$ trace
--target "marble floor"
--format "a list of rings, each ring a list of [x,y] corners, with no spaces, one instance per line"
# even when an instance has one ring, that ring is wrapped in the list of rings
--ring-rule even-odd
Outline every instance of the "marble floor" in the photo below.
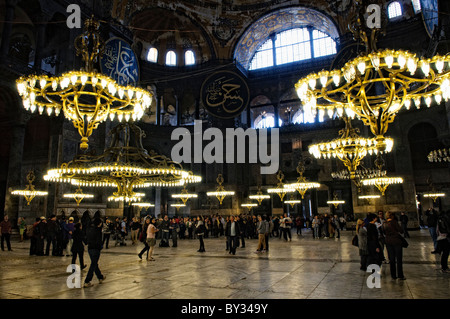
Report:
[[[231,255],[226,251],[224,238],[205,238],[206,253],[198,253],[198,240],[178,240],[178,247],[155,248],[154,262],[140,261],[137,255],[144,244],[120,246],[103,249],[100,260],[100,269],[107,278],[101,285],[94,276],[92,288],[68,288],[66,270],[71,261],[70,257],[28,256],[29,240],[20,244],[15,237],[12,241],[13,251],[0,251],[0,298],[5,299],[212,299],[375,299],[379,298],[410,299],[449,299],[450,275],[439,272],[439,255],[430,254],[432,242],[427,229],[411,231],[410,246],[404,250],[404,270],[407,281],[391,281],[388,265],[383,265],[381,271],[381,287],[369,289],[366,281],[370,274],[360,270],[358,249],[351,245],[352,231],[344,231],[340,239],[326,239],[314,240],[309,230],[304,231],[303,236],[296,235],[294,229],[291,243],[277,238],[270,238],[270,252],[256,255],[257,240],[246,240],[246,248],[238,248],[236,255]],[[88,269],[81,271],[82,283]],[[89,265],[89,257],[85,251],[85,260]]]

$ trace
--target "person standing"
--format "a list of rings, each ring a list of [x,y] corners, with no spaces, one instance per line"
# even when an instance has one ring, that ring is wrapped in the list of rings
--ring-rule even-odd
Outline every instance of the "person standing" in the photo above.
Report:
[[[431,237],[434,245],[434,250],[433,248],[432,254],[436,254],[437,252],[437,234],[436,230],[438,219],[438,215],[436,210],[432,208],[430,208],[426,211],[425,215],[427,216],[427,223],[430,234]]]
[[[367,233],[367,241],[369,256],[367,261],[369,266],[371,264],[376,264],[381,266],[382,262],[381,249],[379,241],[378,230],[375,224],[378,220],[378,216],[373,213],[368,214],[368,219],[369,223],[366,225]]]
[[[401,212],[400,220],[404,235],[405,238],[410,238],[410,236],[407,229],[409,219],[405,212]]]
[[[10,240],[11,233],[12,231],[12,227],[8,217],[8,215],[5,215],[2,222],[0,223],[1,233],[1,248],[3,252],[5,250],[4,245],[5,240],[8,251],[12,251]]]
[[[71,256],[71,249],[73,242],[72,236],[74,229],[74,219],[73,217],[69,217],[68,223],[64,224],[64,227],[67,241],[66,248],[66,257],[67,257]]]
[[[138,235],[140,230],[142,226],[139,222],[137,218],[138,217],[134,217],[133,216],[131,225],[130,227],[131,231],[131,235],[132,245],[134,245],[137,243],[138,239]]]
[[[336,216],[335,214],[332,220],[332,224],[337,234],[335,238],[338,239],[340,238],[340,230],[341,228],[339,224],[340,224],[337,214]]]
[[[230,219],[226,225],[226,229],[225,232],[227,237],[229,250],[229,254],[231,254],[235,255],[238,244],[240,233],[240,226],[238,222],[236,221],[234,216],[230,216]]]
[[[367,242],[367,230],[364,223],[363,219],[358,219],[357,221],[356,228],[356,232],[358,240],[358,244],[360,260],[360,269],[364,271],[368,270],[367,269],[368,263],[367,264],[369,254]]]
[[[246,227],[246,222],[245,218],[238,217],[236,218],[239,225],[240,246],[241,248],[245,248],[245,239],[246,233],[245,235]]]
[[[319,239],[320,237],[320,232],[319,234],[320,226],[320,221],[317,215],[315,215],[313,220],[312,222],[313,234],[313,238],[315,239]]]
[[[266,225],[263,220],[261,215],[258,215],[257,231],[258,235],[258,244],[257,248],[256,253],[262,252],[266,252],[266,244],[265,239],[266,229]]]
[[[89,226],[86,233],[87,237],[88,252],[91,262],[84,284],[85,289],[92,286],[91,280],[93,279],[94,273],[98,279],[100,284],[105,280],[106,276],[103,275],[100,270],[98,264],[100,257],[102,246],[102,229],[103,223],[100,218],[94,218],[93,222]]]
[[[20,242],[23,242],[24,238],[24,235],[26,228],[27,225],[26,224],[25,217],[20,217],[18,221],[18,225],[20,238]]]
[[[284,237],[285,241],[291,241],[292,239],[291,230],[292,224],[292,220],[288,215],[286,212],[284,215],[283,221],[284,227]]]
[[[168,216],[169,215],[165,215],[159,227],[158,227],[162,232],[160,247],[169,247],[170,227],[170,222]]]
[[[385,235],[385,239],[388,256],[390,264],[390,273],[393,280],[398,279],[403,280],[407,279],[404,277],[402,260],[403,252],[402,241],[400,237],[403,232],[402,228],[399,225],[394,213],[390,212],[386,212],[386,221],[383,225]]]
[[[448,266],[448,260],[450,248],[449,236],[450,228],[450,210],[445,212],[441,212],[438,217],[437,227],[436,232],[437,230],[437,248],[441,255],[441,269],[440,269],[442,273],[450,273]]]
[[[114,230],[114,225],[108,217],[107,216],[104,224],[103,227],[103,241],[102,243],[105,248],[105,249],[109,249],[109,242],[111,234]]]
[[[201,216],[198,216],[197,219],[197,223],[195,228],[195,232],[199,240],[200,246],[198,252],[205,252],[205,248],[203,238],[204,237],[206,228],[203,222],[203,220]]]
[[[80,269],[82,270],[88,266],[84,264],[84,246],[83,242],[85,239],[86,233],[82,231],[82,223],[76,223],[74,226],[74,231],[72,236],[73,242],[72,249],[71,247],[72,255],[72,264],[76,263],[77,256],[78,256],[80,264]]]
[[[271,221],[270,216],[264,216],[263,218],[263,222],[264,220],[266,230],[265,235],[266,250],[268,253],[269,249],[269,238],[273,227],[273,223]]]
[[[44,256],[44,242],[46,237],[47,231],[47,223],[46,219],[43,215],[40,219],[40,223],[36,226],[36,235],[37,233],[36,240],[36,255],[39,256]]]
[[[47,223],[47,228],[46,237],[47,241],[45,253],[46,256],[49,256],[50,250],[50,244],[52,247],[52,256],[56,256],[57,254],[57,233],[59,229],[59,225],[57,223],[56,219],[56,215],[52,214],[49,219]]]

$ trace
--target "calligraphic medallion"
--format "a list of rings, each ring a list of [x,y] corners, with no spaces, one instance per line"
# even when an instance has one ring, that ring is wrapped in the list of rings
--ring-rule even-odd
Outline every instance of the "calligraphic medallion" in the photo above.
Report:
[[[105,44],[105,50],[100,62],[101,72],[115,80],[118,84],[126,86],[127,85],[136,85],[139,79],[139,69],[138,60],[130,45],[124,40],[120,38],[110,38]]]
[[[239,115],[248,106],[250,94],[248,86],[245,80],[235,72],[229,71],[218,71],[207,78],[203,83],[201,90],[201,99],[206,110],[215,117],[224,118],[233,118]]]

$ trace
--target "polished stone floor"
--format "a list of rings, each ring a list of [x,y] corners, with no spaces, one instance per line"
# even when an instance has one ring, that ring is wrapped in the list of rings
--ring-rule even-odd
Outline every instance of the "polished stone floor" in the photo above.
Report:
[[[344,231],[340,239],[326,239],[314,240],[309,229],[301,236],[296,235],[294,229],[291,243],[277,238],[270,238],[270,252],[263,254],[255,254],[257,240],[246,240],[246,248],[238,248],[236,255],[229,255],[225,248],[225,238],[205,238],[206,253],[198,253],[198,240],[178,240],[178,247],[155,248],[154,262],[140,261],[137,254],[144,245],[132,246],[129,240],[127,246],[113,246],[103,250],[100,260],[100,269],[107,278],[101,285],[94,276],[93,287],[79,289],[67,287],[66,281],[69,274],[65,271],[71,261],[70,257],[28,256],[29,240],[22,243],[13,238],[12,245],[13,251],[0,251],[0,298],[5,299],[60,299],[200,299],[338,299],[342,298],[361,299],[387,298],[412,299],[449,299],[450,275],[439,272],[439,255],[431,255],[432,242],[427,229],[411,231],[410,245],[404,252],[404,270],[407,281],[394,281],[390,279],[388,264],[383,266],[381,272],[381,288],[368,288],[366,281],[369,274],[360,270],[358,249],[351,245],[352,231]],[[82,283],[88,269],[81,271]],[[89,265],[89,257],[85,251],[85,260]]]

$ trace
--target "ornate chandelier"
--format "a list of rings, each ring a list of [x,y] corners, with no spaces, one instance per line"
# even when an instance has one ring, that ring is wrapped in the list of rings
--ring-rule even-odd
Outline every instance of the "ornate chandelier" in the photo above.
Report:
[[[107,200],[114,201],[140,201],[145,194],[134,193],[134,188],[161,187],[178,187],[190,183],[200,182],[202,178],[182,169],[181,164],[174,162],[166,156],[160,155],[153,151],[148,152],[142,145],[142,139],[146,135],[140,128],[133,123],[125,122],[119,124],[111,130],[112,137],[110,146],[101,155],[97,156],[84,154],[76,156],[72,161],[62,164],[60,168],[49,170],[44,177],[45,181],[68,183],[78,186],[99,187],[116,187],[117,191]]]
[[[393,140],[390,138],[385,138],[384,143],[385,144],[380,151],[378,145],[379,141],[375,138],[363,138],[358,135],[359,130],[352,127],[351,121],[348,117],[344,117],[345,124],[345,128],[339,131],[340,138],[327,142],[309,145],[309,152],[318,159],[323,158],[323,159],[338,158],[348,169],[350,173],[349,177],[353,180],[356,178],[356,171],[361,161],[367,154],[371,155],[391,151],[393,146]]]
[[[360,199],[377,199],[381,197],[380,195],[361,195],[357,197]]]
[[[22,97],[24,109],[34,113],[36,109],[41,115],[45,111],[49,117],[53,112],[57,117],[62,110],[65,117],[73,122],[81,137],[80,148],[85,151],[88,147],[88,139],[96,128],[109,117],[111,121],[116,117],[120,121],[139,120],[150,106],[151,102],[151,94],[145,90],[136,87],[119,85],[112,78],[97,72],[94,68],[94,63],[102,56],[104,49],[104,43],[100,38],[99,29],[100,23],[91,18],[86,20],[84,33],[75,39],[75,46],[77,55],[81,55],[84,63],[84,69],[65,73],[58,77],[49,77],[45,75],[38,76],[34,75],[19,78],[16,82],[19,95]]]
[[[434,201],[432,202],[436,202],[437,198],[441,197],[445,197],[445,193],[434,192],[430,192],[428,193],[424,193],[423,196],[429,198],[430,198]]]
[[[254,206],[255,207],[259,205],[255,203],[244,203],[240,205],[242,206],[240,207],[245,207],[249,210],[247,211],[250,212]]]
[[[31,169],[27,175],[27,178],[28,184],[25,189],[19,190],[15,190],[11,191],[11,194],[14,195],[24,196],[24,197],[27,202],[27,206],[29,206],[31,201],[37,196],[44,196],[48,195],[48,192],[44,191],[39,191],[35,190],[35,185],[34,187],[33,183],[35,179],[35,175],[34,173]]]
[[[89,194],[83,193],[82,189],[79,186],[75,192],[76,193],[68,193],[63,195],[64,198],[70,198],[74,199],[77,204],[78,207],[80,203],[83,199],[88,198],[93,198],[94,196],[93,194]]]
[[[339,200],[337,194],[334,194],[333,200],[331,200],[327,201],[327,204],[331,205],[330,204],[334,205],[335,209],[336,208],[341,204],[345,204],[345,201],[343,200]]]
[[[443,148],[445,149],[440,149],[431,151],[428,155],[428,158],[429,162],[450,162],[450,147],[449,149]]]
[[[175,207],[178,214],[180,208],[183,207],[187,206],[183,203],[173,203],[175,204],[170,204],[171,207]]]
[[[284,201],[285,204],[288,204],[292,207],[290,208],[295,208],[293,207],[297,204],[300,204],[302,200],[294,199],[293,195],[291,195],[289,200]]]
[[[319,188],[321,186],[319,183],[311,182],[307,182],[305,177],[303,175],[305,169],[304,165],[302,161],[300,161],[297,167],[297,171],[300,175],[297,179],[297,183],[286,184],[283,186],[287,189],[293,189],[297,190],[300,194],[302,199],[304,199],[304,196],[307,190],[315,188]]]
[[[207,192],[207,196],[214,196],[219,200],[219,204],[222,205],[222,203],[225,197],[228,196],[232,196],[236,193],[233,191],[225,191],[225,190],[222,184],[223,184],[224,180],[222,174],[218,174],[218,176],[216,180],[219,185],[217,187],[216,191],[211,192]]]
[[[384,196],[386,190],[389,185],[395,184],[399,184],[403,183],[403,179],[400,177],[379,177],[377,178],[365,179],[361,181],[364,186],[370,186],[374,185],[381,193],[382,196]]]
[[[285,188],[283,183],[284,175],[282,171],[280,170],[279,170],[276,176],[279,182],[277,183],[277,187],[275,188],[271,188],[267,189],[268,194],[275,193],[279,195],[281,201],[283,201],[285,194],[289,192],[295,192],[295,189],[291,189]]]
[[[431,58],[419,58],[413,53],[407,51],[386,49],[378,50],[376,46],[378,28],[373,28],[368,35],[363,28],[365,10],[360,10],[357,22],[349,29],[354,35],[355,40],[361,39],[366,48],[366,52],[349,61],[340,69],[329,71],[323,71],[311,74],[299,80],[295,86],[298,95],[303,104],[304,113],[315,115],[318,111],[320,116],[327,112],[330,119],[336,112],[339,117],[345,113],[350,118],[357,117],[369,126],[377,141],[377,147],[379,151],[385,151],[387,146],[384,136],[387,131],[389,123],[393,122],[398,111],[404,106],[408,111],[412,104],[419,108],[423,100],[429,108],[434,100],[439,104],[443,99],[447,101],[450,96],[450,55],[443,56],[437,55]]]
[[[131,205],[133,206],[142,208],[155,207],[155,205],[151,203],[145,202],[138,202],[136,203],[132,203]]]
[[[183,204],[186,204],[187,200],[188,200],[191,198],[197,198],[198,196],[197,194],[189,193],[188,192],[186,188],[186,186],[184,186],[183,190],[178,194],[172,194],[173,199],[174,198],[178,198],[182,200]]]
[[[262,201],[265,199],[270,199],[270,195],[264,195],[260,187],[259,187],[256,195],[251,195],[250,194],[249,199],[252,199],[257,200],[259,205],[261,205]]]

